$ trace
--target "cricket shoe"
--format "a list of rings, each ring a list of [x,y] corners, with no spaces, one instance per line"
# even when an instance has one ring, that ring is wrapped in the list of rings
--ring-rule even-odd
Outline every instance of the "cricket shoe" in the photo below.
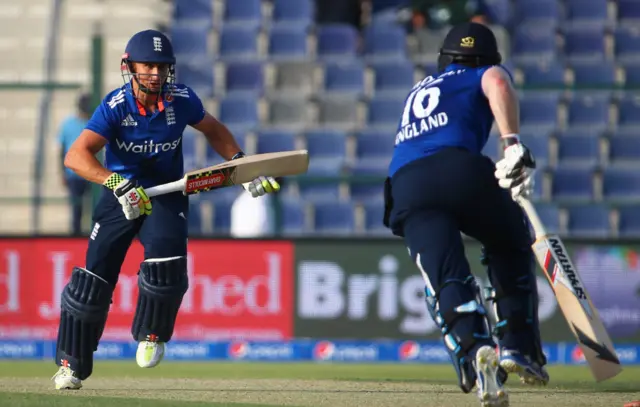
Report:
[[[158,365],[164,356],[165,348],[165,342],[159,342],[146,340],[139,342],[136,354],[136,361],[138,365],[143,368],[152,368]]]
[[[543,386],[547,385],[549,381],[549,376],[545,368],[537,363],[532,361],[520,352],[503,348],[500,353],[500,365],[509,373],[514,373],[518,375],[523,384]]]
[[[476,388],[477,381],[477,377],[475,369],[473,363],[466,361],[462,364],[459,379],[459,384],[464,393],[469,393]],[[498,368],[497,377],[498,381],[503,387],[508,379],[508,374],[504,368],[500,367]]]
[[[478,395],[482,407],[505,407],[509,406],[509,400],[507,392],[504,389],[498,378],[498,374],[500,366],[499,362],[499,358],[494,347],[488,346],[483,346],[476,353],[475,365],[477,377]]]
[[[58,390],[77,390],[82,388],[82,381],[76,377],[74,372],[70,368],[65,366],[61,366],[57,372],[52,378],[55,384],[55,389]]]

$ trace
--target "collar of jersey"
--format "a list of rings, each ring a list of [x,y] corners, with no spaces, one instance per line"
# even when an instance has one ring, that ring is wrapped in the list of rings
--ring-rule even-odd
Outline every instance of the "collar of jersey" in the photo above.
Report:
[[[444,72],[447,72],[459,69],[469,68],[463,65],[457,64],[452,63],[445,68]]]
[[[128,100],[131,108],[138,111],[141,116],[147,116],[147,112],[145,108],[138,100],[133,94],[133,93],[130,87],[129,92],[126,92],[126,97]],[[158,102],[158,113],[164,111],[166,103],[169,103],[160,95]]]

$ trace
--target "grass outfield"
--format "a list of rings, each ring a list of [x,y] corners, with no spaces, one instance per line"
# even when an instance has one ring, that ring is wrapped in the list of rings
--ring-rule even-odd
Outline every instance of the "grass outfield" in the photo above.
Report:
[[[305,407],[380,407],[384,406],[403,407],[446,407],[479,406],[475,395],[462,393],[457,386],[452,368],[446,365],[382,365],[324,364],[228,363],[188,363],[166,362],[153,369],[139,369],[134,362],[96,362],[93,374],[79,391],[55,392],[50,378],[56,370],[51,362],[4,362],[0,363],[0,406],[23,407],[47,406],[82,407],[206,407],[263,407],[279,405]],[[521,386],[513,376],[507,384],[512,406],[579,407],[621,407],[627,402],[640,399],[640,367],[627,367],[621,375],[607,382],[595,384],[586,367],[550,367],[551,383],[547,388],[533,388]]]

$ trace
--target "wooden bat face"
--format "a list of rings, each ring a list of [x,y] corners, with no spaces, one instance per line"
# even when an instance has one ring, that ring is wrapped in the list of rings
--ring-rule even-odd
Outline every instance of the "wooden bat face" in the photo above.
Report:
[[[560,238],[554,235],[549,235],[544,238],[540,239],[532,246],[539,264],[545,273],[556,296],[557,302],[563,313],[583,352],[596,381],[601,381],[616,376],[622,369],[613,344],[585,287]]]

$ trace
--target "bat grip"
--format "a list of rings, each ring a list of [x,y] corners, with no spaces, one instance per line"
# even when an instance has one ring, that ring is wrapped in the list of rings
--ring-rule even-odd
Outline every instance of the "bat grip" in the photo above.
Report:
[[[529,219],[534,231],[537,240],[547,235],[547,233],[541,220],[533,204],[526,198],[518,197],[517,202],[523,209]]]
[[[185,180],[181,178],[181,180],[159,185],[145,189],[146,194],[150,198],[156,196],[162,195],[175,192],[184,192]]]

